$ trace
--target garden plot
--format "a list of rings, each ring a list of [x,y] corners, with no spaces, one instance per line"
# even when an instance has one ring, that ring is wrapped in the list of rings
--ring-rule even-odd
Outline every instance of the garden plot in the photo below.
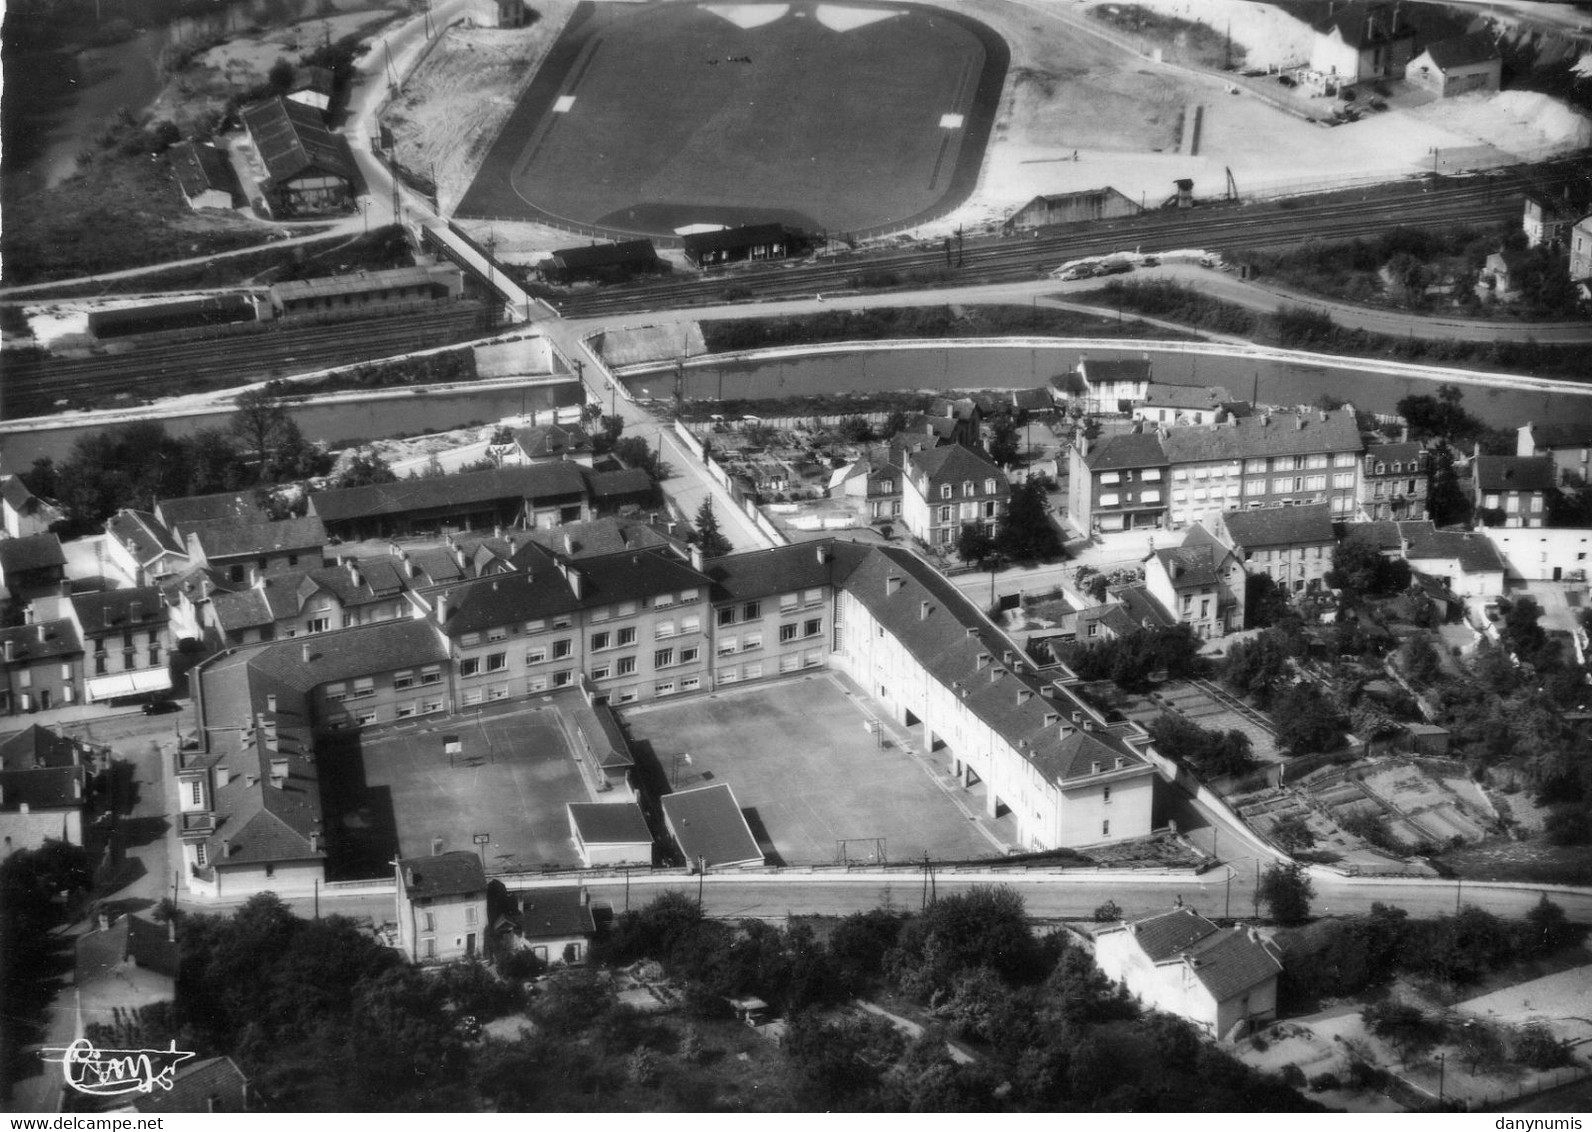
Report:
[[[1567,1041],[1578,1047],[1581,1053],[1592,1041],[1592,966],[1580,966],[1510,987],[1460,1003],[1455,1009],[1471,1016],[1513,1026],[1535,1021],[1544,1021],[1560,1040]]]

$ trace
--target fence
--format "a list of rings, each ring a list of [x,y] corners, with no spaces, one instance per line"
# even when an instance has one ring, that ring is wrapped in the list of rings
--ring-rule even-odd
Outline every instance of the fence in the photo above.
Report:
[[[755,422],[749,421],[745,423],[756,423],[778,430],[813,429],[838,426],[848,421],[861,419],[873,426],[884,426],[892,415],[887,412],[861,412],[852,414],[778,417],[758,417]],[[692,427],[710,429],[715,422],[694,421]]]

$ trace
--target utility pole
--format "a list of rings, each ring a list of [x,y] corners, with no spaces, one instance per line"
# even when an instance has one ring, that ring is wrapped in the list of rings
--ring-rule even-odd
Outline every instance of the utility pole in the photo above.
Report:
[[[705,857],[699,856],[698,861],[699,890],[698,895],[699,915],[703,910],[703,884],[705,876],[706,863]]]

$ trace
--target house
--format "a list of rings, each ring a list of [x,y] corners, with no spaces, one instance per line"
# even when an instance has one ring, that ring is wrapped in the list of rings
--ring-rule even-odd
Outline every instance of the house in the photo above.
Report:
[[[1036,196],[1014,213],[1003,226],[1008,229],[1022,229],[1133,216],[1142,211],[1141,205],[1114,188],[1108,186],[1059,194],[1047,194]]]
[[[901,467],[887,459],[869,457],[855,462],[835,471],[830,478],[828,493],[831,498],[843,497],[863,500],[868,521],[896,519],[901,515],[904,473]]]
[[[665,825],[688,867],[697,870],[719,867],[736,867],[763,864],[765,859],[728,783],[718,783],[664,795],[660,801]]]
[[[1009,504],[1011,488],[1004,474],[985,455],[959,444],[908,453],[905,458],[901,518],[914,536],[932,548],[953,547],[963,527],[972,524],[991,536]]]
[[[693,265],[702,268],[735,262],[783,259],[805,254],[811,242],[802,234],[781,224],[767,223],[686,234],[682,240],[685,256]]]
[[[1496,526],[1479,528],[1506,563],[1508,579],[1551,581],[1585,581],[1592,566],[1592,528],[1555,527],[1513,528]]]
[[[1557,469],[1553,457],[1487,456],[1477,455],[1472,462],[1472,501],[1480,524],[1514,527],[1540,527],[1544,525],[1547,493],[1556,489]]]
[[[551,527],[560,523],[590,519],[588,483],[578,465],[561,461],[533,466],[514,467],[315,492],[310,493],[308,514],[322,522],[328,535],[346,541],[400,536],[423,532],[477,530],[517,526]]]
[[[625,281],[637,275],[656,272],[664,268],[650,239],[637,239],[607,244],[599,244],[554,250],[536,269],[543,280],[556,285],[567,285],[579,282],[615,283]]]
[[[172,684],[170,662],[173,645],[168,606],[160,590],[152,586],[73,595],[69,603],[84,649],[84,689],[89,703],[170,691]]]
[[[46,534],[56,525],[64,521],[66,515],[60,508],[34,495],[17,475],[0,475],[0,514],[3,518],[3,533],[13,539]]]
[[[1068,506],[1071,523],[1085,534],[1160,527],[1165,523],[1168,507],[1167,485],[1170,469],[1163,441],[1165,432],[1137,424],[1133,431],[1103,436],[1093,441],[1080,431],[1068,449]]]
[[[1234,399],[1225,388],[1218,386],[1184,386],[1151,382],[1142,401],[1131,406],[1131,414],[1134,419],[1154,424],[1177,425],[1196,425],[1212,423],[1222,417]]]
[[[1522,226],[1527,238],[1527,247],[1545,246],[1562,250],[1569,245],[1572,228],[1583,213],[1569,197],[1570,190],[1567,185],[1564,197],[1528,191],[1524,198]]]
[[[105,521],[106,537],[104,544],[107,556],[135,585],[144,586],[164,582],[187,569],[190,564],[185,545],[151,512],[123,509]]]
[[[1565,421],[1540,423],[1528,422],[1517,429],[1517,457],[1549,457],[1553,460],[1559,482],[1565,484],[1584,484],[1592,482],[1592,427]]]
[[[240,588],[206,579],[196,596],[192,587],[182,587],[179,603],[196,607],[192,615],[208,644],[214,648],[296,637],[413,616],[415,611],[405,596],[405,579],[397,564],[390,559],[374,558],[361,561],[349,557],[335,565],[293,569],[258,576]]]
[[[178,1066],[170,1088],[118,1097],[101,1111],[134,1112],[141,1114],[216,1113],[251,1112],[262,1110],[260,1098],[236,1063],[230,1057],[222,1056],[187,1062]]]
[[[123,915],[113,921],[107,913],[99,913],[96,929],[77,937],[75,944],[74,979],[78,1034],[91,1025],[114,1026],[123,1015],[157,1003],[174,1001],[180,962],[175,919],[160,925],[133,914]]]
[[[1222,603],[1214,547],[1197,545],[1155,550],[1145,559],[1145,589],[1176,621],[1190,626],[1197,637],[1203,640],[1223,636],[1229,623],[1228,610]]]
[[[0,587],[9,592],[11,599],[19,603],[37,595],[57,593],[65,577],[66,558],[59,537],[47,532],[0,539]]]
[[[704,573],[712,580],[713,684],[715,688],[822,667],[827,663],[832,622],[832,597],[836,566],[832,542],[795,544],[712,559],[704,564]]]
[[[1250,927],[1221,928],[1185,906],[1173,911],[1096,930],[1094,941],[1095,963],[1106,977],[1125,986],[1144,1006],[1186,1019],[1214,1038],[1232,1038],[1276,1017],[1278,980],[1282,969],[1279,951]]]
[[[187,557],[192,565],[212,571],[234,583],[257,580],[272,574],[303,567],[322,566],[328,535],[320,519],[311,517],[247,523],[222,519],[185,523]]]
[[[207,522],[223,521],[243,525],[267,522],[274,518],[259,493],[250,491],[181,497],[156,501],[153,513],[155,520],[169,531],[176,541],[185,545],[187,531]]]
[[[1522,274],[1529,267],[1531,260],[1527,252],[1510,249],[1501,249],[1488,255],[1476,285],[1476,293],[1483,299],[1502,302],[1511,302],[1519,297],[1522,283]]]
[[[1147,397],[1152,378],[1152,367],[1149,359],[1092,359],[1081,357],[1077,371],[1084,388],[1082,404],[1085,413],[1110,415],[1128,413],[1134,404],[1142,401]]]
[[[587,521],[562,524],[556,528],[527,530],[508,533],[523,548],[525,543],[534,543],[571,560],[629,551],[675,548],[684,557],[684,544],[643,521],[607,516]]]
[[[1403,79],[1410,62],[1415,55],[1416,30],[1396,3],[1354,1],[1336,7],[1329,16],[1313,25],[1314,35],[1309,62],[1310,70],[1330,75],[1344,83],[1374,80]]]
[[[77,742],[35,725],[0,742],[0,860],[21,849],[36,849],[49,839],[83,845],[84,809],[90,797],[90,753]]]
[[[1451,733],[1448,729],[1438,726],[1415,722],[1400,724],[1405,736],[1405,741],[1412,752],[1420,756],[1439,758],[1447,757],[1450,747]]]
[[[272,284],[267,291],[273,316],[280,319],[311,318],[327,321],[335,317],[358,317],[372,311],[394,311],[459,300],[463,292],[463,274],[453,264],[441,263],[286,281]]]
[[[529,464],[563,461],[569,461],[591,468],[594,458],[594,444],[592,439],[580,425],[565,425],[554,424],[533,426],[514,431],[512,450],[504,457],[504,463]]]
[[[537,958],[551,965],[569,965],[585,963],[591,938],[596,934],[596,927],[587,890],[577,885],[549,888],[531,888],[508,893],[504,906],[493,914],[495,954],[528,949]]]
[[[251,193],[255,204],[273,217],[309,215],[343,210],[351,206],[359,185],[357,170],[346,138],[328,128],[319,110],[280,97],[242,109],[241,120],[266,175]]]
[[[1326,574],[1332,567],[1332,554],[1336,541],[1330,504],[1320,503],[1302,506],[1224,512],[1213,521],[1212,532],[1235,548],[1249,573],[1265,573],[1287,594],[1321,589]]]
[[[1592,213],[1576,221],[1571,228],[1569,244],[1569,272],[1571,283],[1576,286],[1583,300],[1592,299]]]
[[[1009,815],[1015,828],[1010,841],[1034,851],[1145,836],[1150,832],[1154,769],[1137,745],[1147,746],[1147,735],[1133,723],[1107,726],[1101,716],[1064,688],[1041,678],[1024,655],[976,605],[922,559],[904,549],[836,542],[836,634],[831,663],[865,690],[877,708],[917,735],[937,769],[949,769],[970,806],[981,805],[992,819]]]
[[[189,207],[194,210],[208,209],[231,210],[241,201],[242,195],[235,171],[227,154],[210,143],[186,141],[172,146],[168,151],[168,159],[179,186]]]
[[[1401,524],[1403,556],[1415,572],[1438,580],[1460,598],[1491,597],[1506,593],[1506,564],[1493,543],[1484,532],[1461,532],[1439,531],[1426,524]]]
[[[570,824],[571,836],[584,867],[615,866],[650,866],[653,862],[653,839],[640,805],[634,802],[610,803],[566,803],[566,809]]]
[[[1497,92],[1501,86],[1502,60],[1494,34],[1484,30],[1431,43],[1408,64],[1405,77],[1411,85],[1444,98],[1478,92]]]
[[[1421,443],[1409,441],[1370,445],[1362,457],[1357,491],[1358,515],[1366,521],[1420,520],[1426,517],[1430,462],[1430,455]]]
[[[83,650],[74,621],[68,616],[0,630],[0,662],[4,668],[4,680],[0,684],[0,714],[30,713],[77,703],[82,700]]]
[[[412,962],[449,962],[461,959],[473,959],[484,953],[487,926],[487,880],[480,856],[470,851],[454,851],[424,857],[395,860],[396,888],[396,915],[399,927],[399,947]]]

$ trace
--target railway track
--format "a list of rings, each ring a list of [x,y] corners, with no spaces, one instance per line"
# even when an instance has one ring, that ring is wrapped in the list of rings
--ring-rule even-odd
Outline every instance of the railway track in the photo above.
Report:
[[[1346,239],[1397,224],[1427,226],[1494,222],[1518,217],[1520,178],[1508,174],[1470,179],[1458,184],[1425,184],[1398,195],[1372,200],[1347,199],[1231,208],[1216,206],[1188,212],[1158,212],[1114,222],[1088,224],[1036,238],[1008,237],[965,245],[958,268],[948,269],[943,248],[835,258],[814,263],[764,267],[684,281],[617,287],[566,301],[561,309],[567,317],[586,317],[717,303],[729,287],[744,288],[760,300],[855,288],[862,273],[924,273],[923,287],[936,285],[935,273],[945,271],[944,285],[965,285],[1030,279],[1070,259],[1135,249],[1148,253],[1193,247],[1232,252],[1300,243],[1310,239]],[[1558,183],[1540,176],[1532,184]]]
[[[258,332],[178,339],[153,339],[132,343],[131,350],[82,358],[6,357],[0,380],[0,421],[60,411],[62,399],[72,406],[102,406],[111,397],[125,392],[136,398],[190,391],[202,382],[205,387],[239,385],[336,366],[372,361],[404,352],[447,345],[500,332],[482,327],[483,304],[466,303],[431,312],[409,312],[363,320],[301,327],[266,323]]]

